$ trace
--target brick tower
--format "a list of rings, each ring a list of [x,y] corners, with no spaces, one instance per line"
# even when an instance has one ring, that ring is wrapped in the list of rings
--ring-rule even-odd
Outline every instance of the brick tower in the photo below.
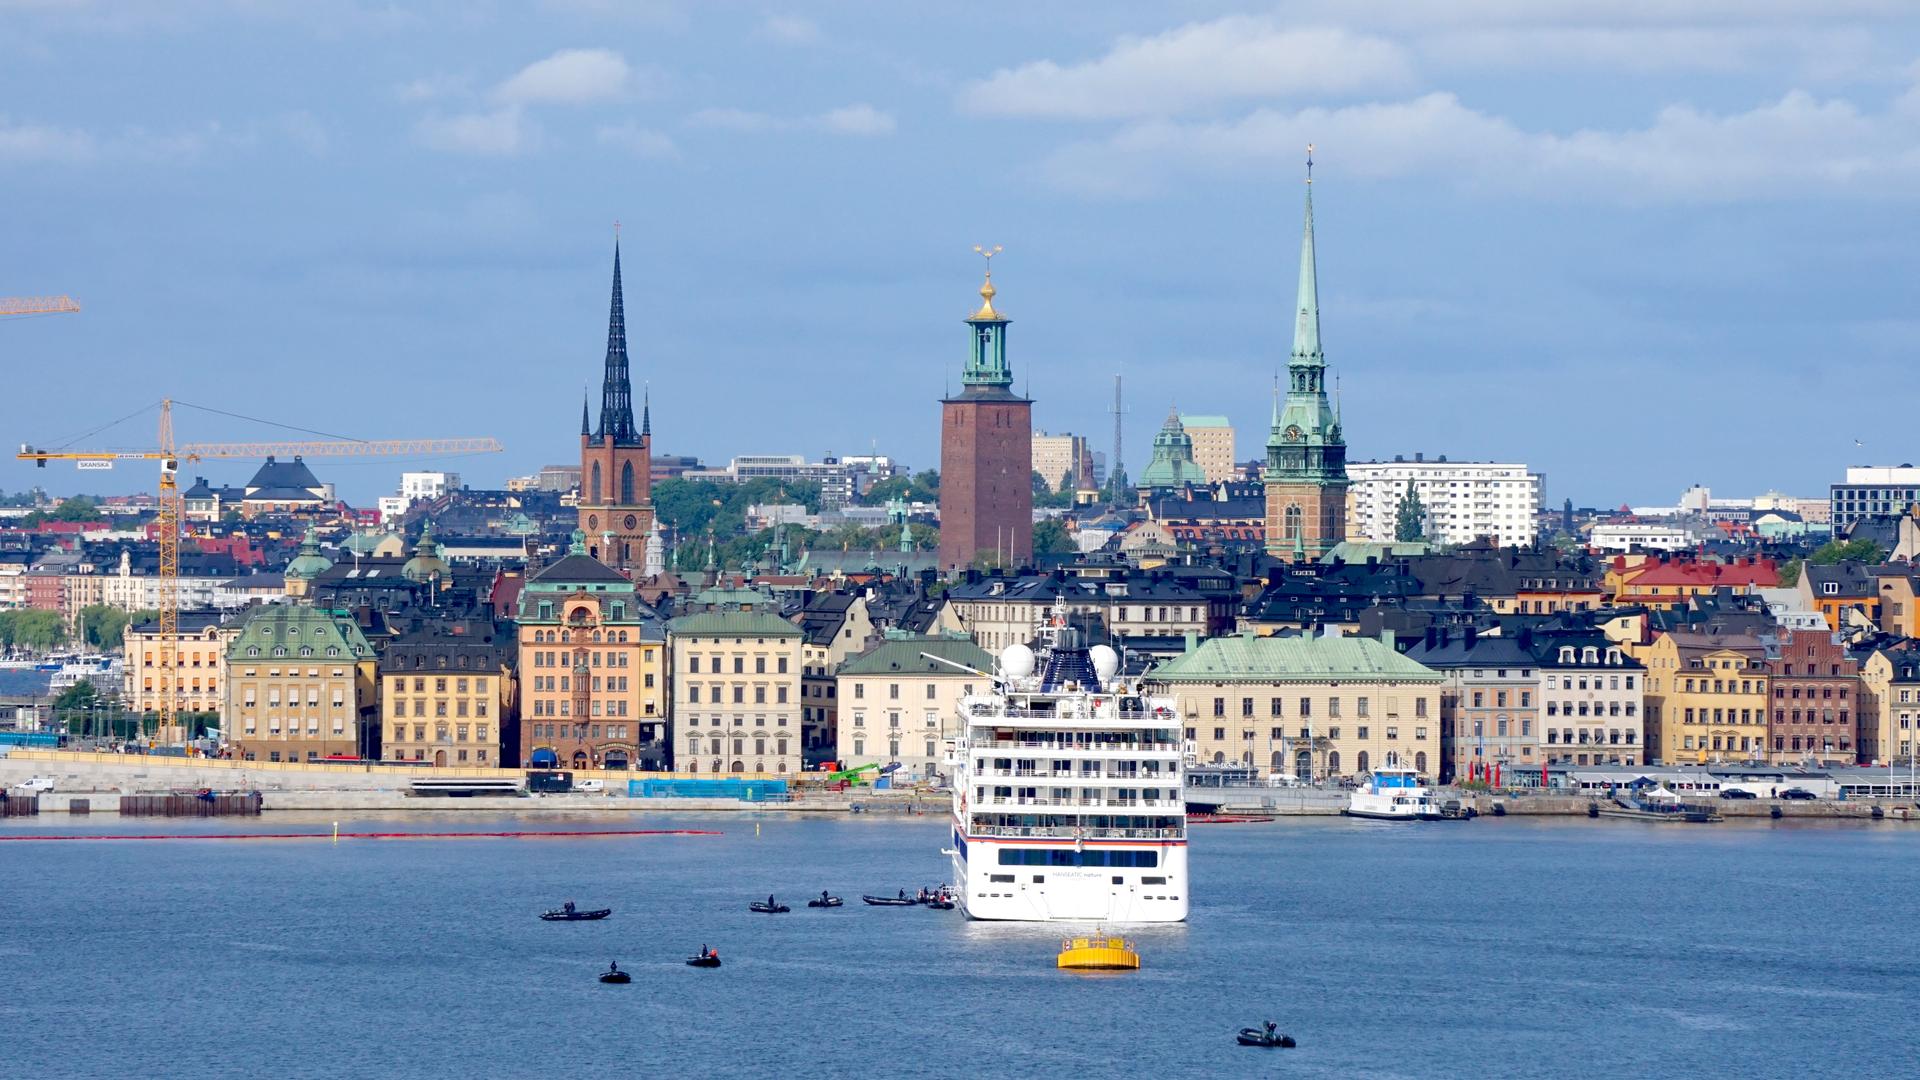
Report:
[[[1338,409],[1330,406],[1326,388],[1326,363],[1320,341],[1311,185],[1311,160],[1309,156],[1304,230],[1298,285],[1296,319],[1284,406],[1276,396],[1263,479],[1265,484],[1265,548],[1268,554],[1292,562],[1314,562],[1346,538],[1346,449]]]
[[[581,424],[581,485],[578,506],[579,527],[586,537],[587,553],[606,564],[633,574],[641,571],[654,516],[650,487],[650,407],[644,401],[640,423],[635,426],[625,332],[619,248],[616,240],[608,339],[603,379],[603,398],[597,427],[590,428],[587,403],[583,401]]]
[[[978,310],[966,321],[970,329],[970,351],[960,394],[942,399],[942,434],[939,568],[945,572],[965,569],[980,559],[993,566],[1019,567],[1030,563],[1032,554],[1032,446],[1031,401],[1014,393],[1006,348],[1007,318],[994,309],[990,262]]]

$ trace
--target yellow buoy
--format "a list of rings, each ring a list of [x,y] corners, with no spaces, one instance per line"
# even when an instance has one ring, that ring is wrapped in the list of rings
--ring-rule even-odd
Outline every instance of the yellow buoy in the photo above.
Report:
[[[1097,932],[1093,935],[1064,939],[1056,961],[1059,969],[1085,970],[1134,970],[1140,968],[1140,958],[1133,944],[1122,937],[1109,937]]]

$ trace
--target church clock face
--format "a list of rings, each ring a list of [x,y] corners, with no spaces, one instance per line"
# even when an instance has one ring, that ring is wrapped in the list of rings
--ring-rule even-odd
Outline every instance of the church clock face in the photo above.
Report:
[[[1302,430],[1296,425],[1289,425],[1285,430],[1283,434],[1284,438],[1290,442],[1299,442],[1302,438]]]
[[[589,530],[596,529],[598,526],[597,515],[590,515],[588,521],[588,526]]]
[[[627,514],[624,519],[624,526],[630,530],[636,528],[637,524],[637,516],[633,514]]]

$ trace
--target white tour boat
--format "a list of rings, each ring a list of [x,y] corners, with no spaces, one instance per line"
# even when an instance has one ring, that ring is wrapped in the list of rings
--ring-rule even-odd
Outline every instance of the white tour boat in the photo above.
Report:
[[[1444,816],[1429,789],[1422,785],[1415,770],[1400,765],[1396,756],[1389,754],[1385,763],[1373,771],[1363,784],[1352,792],[1345,813],[1350,816],[1387,820],[1409,820],[1438,819]]]
[[[1145,696],[1138,683],[1119,676],[1119,656],[1107,645],[1087,646],[1081,630],[1068,626],[1064,608],[1057,604],[1038,633],[1038,651],[1017,643],[1002,650],[991,690],[962,698],[950,765],[954,776],[951,856],[959,903],[969,917],[982,920],[1094,921],[1109,925],[1185,921],[1189,903],[1182,735],[1172,698]]]

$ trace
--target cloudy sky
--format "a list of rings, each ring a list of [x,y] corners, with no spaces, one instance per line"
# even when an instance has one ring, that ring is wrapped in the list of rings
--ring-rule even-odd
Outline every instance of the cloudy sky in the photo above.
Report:
[[[1305,143],[1314,142],[1324,344],[1340,376],[1354,457],[1426,453],[1525,461],[1546,472],[1552,502],[1668,501],[1693,481],[1725,494],[1820,493],[1846,464],[1916,460],[1920,139],[1920,17],[1909,0],[1323,0],[1281,4],[1050,2],[756,4],[690,0],[382,3],[363,0],[0,0],[0,295],[74,294],[83,314],[0,322],[4,441],[58,444],[165,397],[349,437],[497,435],[506,455],[446,462],[481,485],[573,457],[580,395],[601,364],[613,221],[624,222],[628,321],[637,378],[650,382],[658,450],[722,461],[734,453],[889,452],[919,467],[937,461],[937,399],[960,369],[980,266],[972,244],[1004,244],[995,277],[1038,426],[1111,440],[1111,376],[1127,378],[1126,459],[1136,472],[1168,407],[1231,415],[1248,458],[1263,441],[1271,376],[1288,351]],[[135,490],[152,481],[137,468],[82,476],[5,462],[0,488]],[[182,439],[268,438],[274,428],[190,410],[177,420]],[[323,468],[358,501],[389,490],[401,465],[385,462]],[[85,441],[132,445],[150,438],[148,414]],[[246,468],[196,469],[236,483]]]

